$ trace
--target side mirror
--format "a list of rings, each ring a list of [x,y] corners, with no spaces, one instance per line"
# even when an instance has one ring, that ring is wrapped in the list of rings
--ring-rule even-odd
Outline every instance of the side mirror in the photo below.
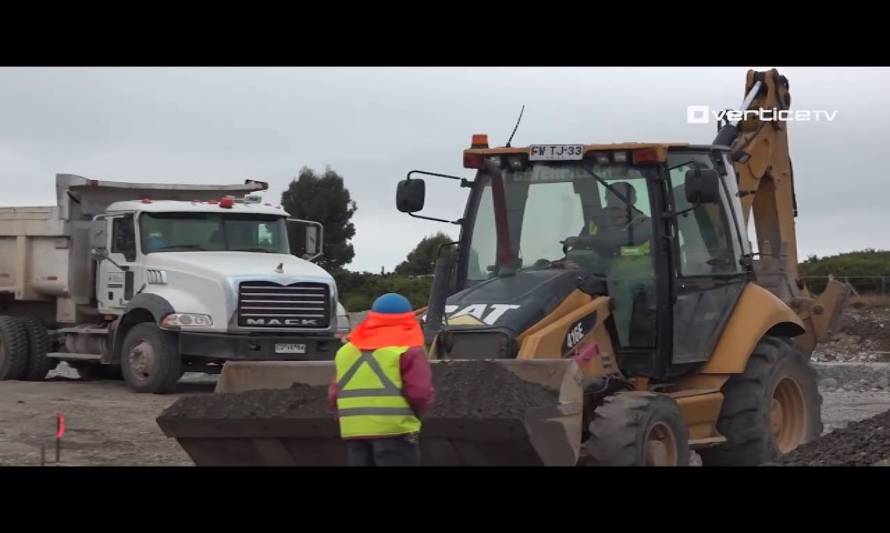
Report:
[[[696,168],[686,172],[685,179],[685,193],[687,201],[692,205],[705,204],[713,204],[719,202],[719,183],[720,177],[718,172],[713,169],[708,169]]]
[[[323,245],[323,225],[317,222],[290,218],[287,220],[288,232],[288,237],[291,254],[304,259],[311,261],[322,255]]]
[[[425,201],[425,182],[421,179],[407,179],[399,182],[397,187],[396,204],[397,209],[401,212],[410,213],[414,213],[423,209]]]
[[[108,239],[107,230],[108,224],[107,219],[103,218],[97,218],[92,221],[90,229],[90,245],[91,249],[107,248]]]
[[[97,247],[91,248],[90,253],[91,257],[98,262],[103,260],[108,259],[109,255],[108,249],[104,247]]]

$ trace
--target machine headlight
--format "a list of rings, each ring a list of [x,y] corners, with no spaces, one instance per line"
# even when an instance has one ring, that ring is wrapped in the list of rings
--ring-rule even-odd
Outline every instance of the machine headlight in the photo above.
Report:
[[[164,317],[161,321],[161,326],[173,327],[171,326],[182,327],[210,327],[213,325],[211,316],[206,314],[186,313],[172,313]]]

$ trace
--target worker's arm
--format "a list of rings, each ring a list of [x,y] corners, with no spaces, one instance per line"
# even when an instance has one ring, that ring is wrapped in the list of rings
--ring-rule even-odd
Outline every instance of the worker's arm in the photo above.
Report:
[[[432,382],[430,366],[423,348],[417,347],[412,347],[403,354],[400,360],[400,366],[403,385],[403,394],[417,416],[421,416],[431,408],[435,398],[435,393]]]

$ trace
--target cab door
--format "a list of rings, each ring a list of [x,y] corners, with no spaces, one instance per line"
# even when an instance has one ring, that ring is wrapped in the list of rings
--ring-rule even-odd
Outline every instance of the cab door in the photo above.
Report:
[[[675,275],[673,313],[673,339],[672,362],[676,364],[707,361],[749,278],[749,273],[742,260],[745,249],[741,227],[732,203],[737,192],[731,168],[721,164],[721,158],[707,153],[682,153],[672,155],[670,174],[671,197],[674,212],[690,211],[673,218],[674,265]],[[721,173],[718,202],[692,208],[685,196],[686,172],[696,167],[714,168]]]
[[[106,239],[107,259],[101,260],[97,266],[97,298],[100,312],[118,314],[125,309],[127,305],[139,288],[136,283],[142,279],[141,270],[137,262],[137,238],[134,217],[133,213],[106,216]]]

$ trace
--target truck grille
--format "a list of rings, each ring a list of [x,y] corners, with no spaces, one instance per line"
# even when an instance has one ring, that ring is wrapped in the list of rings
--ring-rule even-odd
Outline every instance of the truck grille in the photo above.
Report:
[[[296,283],[284,286],[272,282],[259,281],[239,283],[238,314],[238,323],[239,327],[256,328],[272,327],[277,328],[302,328],[311,329],[328,327],[330,314],[330,291],[328,285],[321,283]]]

